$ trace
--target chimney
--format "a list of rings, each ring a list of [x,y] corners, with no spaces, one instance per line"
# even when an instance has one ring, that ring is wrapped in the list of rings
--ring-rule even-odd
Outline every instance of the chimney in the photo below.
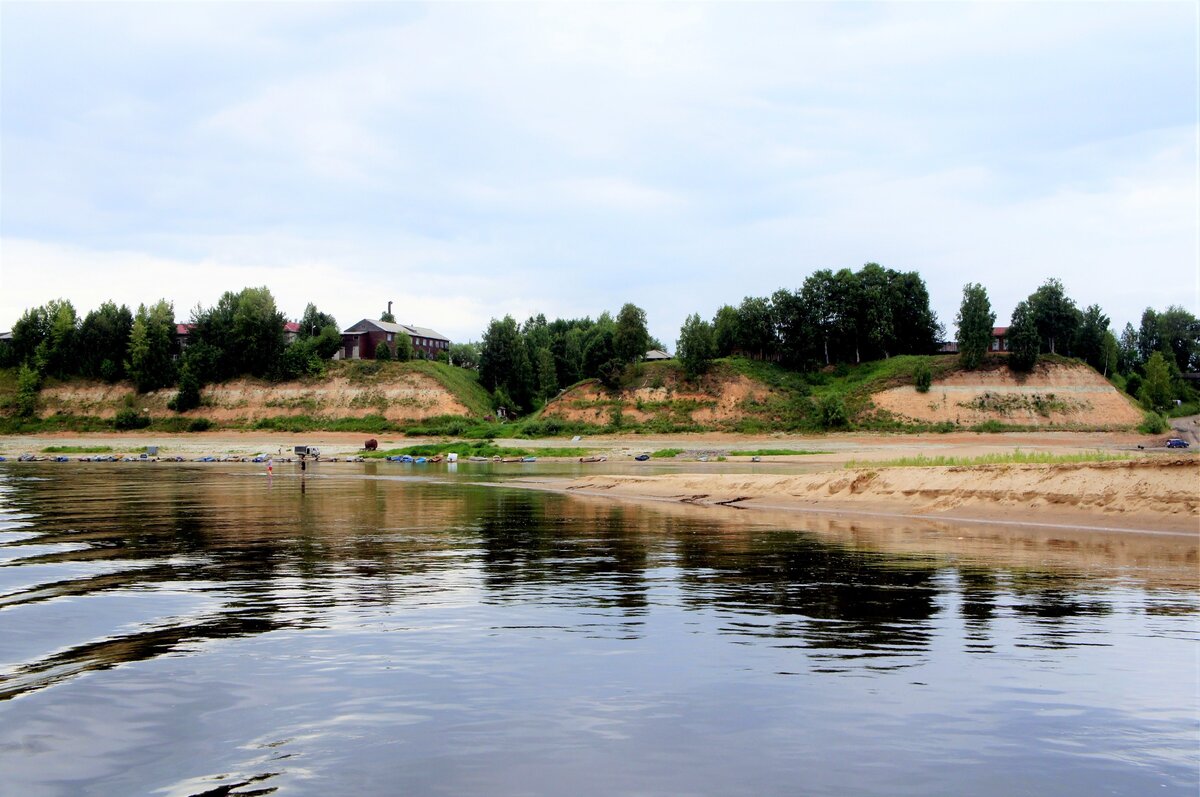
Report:
[[[388,301],[387,310],[387,314],[391,316],[392,310],[392,306],[393,302],[390,300]]]

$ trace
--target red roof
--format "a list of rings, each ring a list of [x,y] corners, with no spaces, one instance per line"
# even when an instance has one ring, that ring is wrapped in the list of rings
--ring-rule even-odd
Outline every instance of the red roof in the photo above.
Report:
[[[195,328],[195,324],[176,324],[176,335],[188,335]]]
[[[284,331],[291,333],[298,333],[300,330],[300,326],[298,322],[286,322],[284,325]]]
[[[1004,337],[1008,334],[1009,327],[997,327],[993,328],[992,335],[994,337]]]

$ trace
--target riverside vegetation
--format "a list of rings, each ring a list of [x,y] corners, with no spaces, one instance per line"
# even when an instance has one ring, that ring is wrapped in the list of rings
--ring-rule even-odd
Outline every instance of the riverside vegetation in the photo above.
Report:
[[[949,431],[960,424],[921,424],[880,411],[871,402],[873,392],[908,384],[923,392],[951,373],[997,364],[987,350],[996,317],[982,285],[966,285],[957,321],[960,355],[931,356],[943,334],[920,275],[867,264],[859,270],[816,270],[797,291],[784,290],[719,308],[710,322],[691,315],[681,330],[676,361],[640,363],[646,349],[664,347],[647,333],[645,312],[628,302],[615,317],[548,320],[541,314],[519,324],[510,316],[491,322],[479,343],[455,344],[436,362],[413,360],[411,347],[399,344],[392,363],[375,360],[335,363],[328,359],[341,343],[336,320],[310,303],[301,317],[295,343],[284,342],[284,317],[267,287],[225,293],[215,307],[192,310],[189,345],[180,349],[171,302],[163,300],[132,312],[109,301],[80,320],[70,302],[61,299],[27,311],[14,327],[11,342],[0,347],[0,432],[133,430],[180,432],[224,428],[298,432],[316,430],[451,436],[473,439],[629,432],[882,430]],[[1118,339],[1098,305],[1081,310],[1053,278],[1015,307],[1004,366],[1025,373],[1041,363],[1085,362],[1146,408],[1142,430],[1152,434],[1166,427],[1163,417],[1200,411],[1200,396],[1181,376],[1200,367],[1200,321],[1179,307],[1146,311],[1137,330],[1129,323]],[[359,383],[419,375],[434,381],[457,402],[455,412],[416,418],[387,417],[390,400],[379,390],[358,395],[351,415],[330,412],[316,398],[271,398],[252,416],[216,418],[206,405],[205,387],[237,378],[258,380],[264,392],[283,384],[317,385],[335,376]],[[117,410],[98,414],[77,406],[48,409],[40,396],[45,389],[88,383],[129,386]],[[1062,396],[1025,399],[989,397],[999,416],[1032,407],[1045,416],[1067,407]],[[730,417],[714,417],[722,385],[740,379],[756,387]],[[968,426],[981,432],[1015,428],[997,418]],[[570,404],[592,411],[586,421],[560,410]],[[161,390],[174,390],[168,403],[149,400]],[[624,398],[638,393],[632,407]]]

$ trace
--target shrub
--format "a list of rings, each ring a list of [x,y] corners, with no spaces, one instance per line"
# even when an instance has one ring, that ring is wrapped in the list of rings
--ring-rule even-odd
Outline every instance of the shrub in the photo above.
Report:
[[[177,393],[168,404],[169,409],[182,413],[195,408],[200,405],[200,383],[186,363],[180,370],[180,376]]]
[[[391,348],[388,343],[382,340],[376,347],[374,353],[375,360],[382,362],[393,360]]]
[[[20,367],[17,380],[16,414],[23,418],[33,417],[36,413],[37,395],[41,385],[41,375],[29,365],[25,364]]]
[[[1161,434],[1167,431],[1169,427],[1165,419],[1158,412],[1144,412],[1143,421],[1138,425],[1137,429],[1140,433],[1150,435]]]
[[[932,382],[932,372],[928,363],[922,360],[918,362],[914,370],[914,382],[916,389],[919,393],[925,393],[929,392]]]
[[[139,412],[135,407],[125,407],[118,412],[114,418],[113,423],[115,429],[120,430],[125,430],[140,429],[148,427],[152,423],[148,413]]]
[[[830,395],[821,400],[818,410],[821,426],[827,429],[845,427],[848,423],[848,415],[842,397],[838,395]]]
[[[1127,394],[1136,398],[1142,386],[1142,379],[1140,375],[1136,373],[1131,373],[1126,380],[1125,391]]]

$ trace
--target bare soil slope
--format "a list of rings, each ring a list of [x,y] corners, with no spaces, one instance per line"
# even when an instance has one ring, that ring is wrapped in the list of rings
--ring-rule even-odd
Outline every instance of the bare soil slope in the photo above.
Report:
[[[434,378],[424,373],[396,369],[365,379],[342,373],[318,380],[272,383],[254,379],[240,379],[205,387],[202,392],[202,406],[185,414],[190,418],[207,418],[220,423],[265,417],[306,415],[330,418],[361,417],[370,414],[380,415],[391,421],[420,420],[441,415],[474,415],[463,401]],[[131,385],[87,382],[73,382],[45,388],[39,396],[40,415],[47,416],[60,412],[111,418],[136,394]],[[177,390],[170,388],[137,397],[137,405],[155,415],[172,414],[167,405]]]
[[[949,422],[966,426],[992,421],[1010,425],[1060,425],[1096,428],[1134,426],[1142,420],[1142,413],[1129,397],[1119,391],[1094,370],[1082,364],[1039,363],[1031,373],[1021,376],[1002,366],[979,371],[957,371],[935,382],[928,393],[920,393],[912,386],[894,387],[872,395],[872,400],[877,407],[903,419],[929,423]]]
[[[740,374],[707,375],[697,383],[681,379],[678,371],[656,370],[656,384],[628,389],[613,394],[594,379],[569,389],[547,405],[541,417],[604,425],[610,423],[618,412],[625,421],[641,423],[658,419],[684,426],[706,426],[755,416],[754,406],[772,393],[773,389]]]

